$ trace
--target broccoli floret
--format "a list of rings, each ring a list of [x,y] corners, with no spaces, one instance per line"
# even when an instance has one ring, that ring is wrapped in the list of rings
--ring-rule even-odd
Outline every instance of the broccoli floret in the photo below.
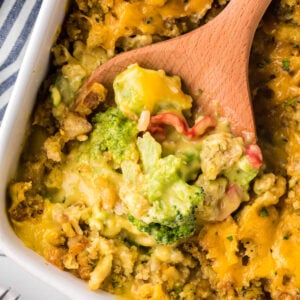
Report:
[[[144,196],[148,199],[152,206],[145,218],[146,221],[158,222],[164,225],[171,226],[173,224],[182,225],[184,222],[186,217],[191,215],[193,212],[193,207],[198,206],[202,204],[202,195],[203,191],[201,187],[194,185],[190,185],[183,180],[180,176],[180,167],[182,164],[182,160],[176,156],[170,155],[161,159],[160,159],[156,166],[146,175],[142,192]],[[182,216],[181,218],[177,216]]]
[[[195,213],[196,209],[202,205],[203,197],[203,191],[202,187],[186,183],[182,176],[181,168],[183,167],[184,163],[183,159],[174,155],[168,155],[162,158],[160,157],[161,153],[161,147],[148,132],[142,138],[138,138],[137,146],[140,152],[144,174],[142,174],[142,184],[137,187],[139,193],[149,202],[149,209],[144,215],[140,216],[130,212],[129,220],[141,231],[146,232],[154,237],[158,243],[164,243],[162,244],[172,243],[179,239],[191,236],[194,232],[196,228],[196,224]],[[125,168],[122,175],[127,176]],[[151,155],[149,152],[151,148]]]
[[[147,233],[154,237],[158,244],[168,244],[176,242],[179,239],[188,237],[192,235],[195,231],[196,226],[194,214],[190,214],[184,218],[182,215],[178,216],[182,224],[183,225],[176,225],[176,220],[177,219],[173,220],[174,227],[170,227],[159,223],[152,223],[148,224],[131,216],[128,216],[129,221],[133,223],[140,231]]]
[[[147,110],[154,114],[163,111],[173,111],[180,112],[191,109],[192,103],[192,98],[181,91],[181,82],[179,76],[167,76],[163,70],[158,71],[142,68],[136,64],[132,64],[115,78],[113,85],[116,103],[120,110],[127,115],[134,115],[139,116],[143,110]]]
[[[224,172],[225,175],[230,181],[235,183],[242,187],[247,187],[251,180],[256,177],[259,171],[259,169],[252,166],[246,156],[242,156],[231,168],[225,171]]]
[[[112,107],[103,112],[98,113],[93,120],[95,127],[91,137],[91,142],[94,146],[95,152],[94,154],[97,155],[98,151],[104,152],[108,152],[111,156],[115,168],[119,168],[123,161],[130,160],[137,161],[139,154],[137,150],[136,144],[136,140],[138,132],[136,122],[129,119],[125,116],[122,113],[118,108]]]
[[[183,179],[187,182],[194,181],[198,176],[201,171],[201,161],[200,157],[201,145],[201,140],[192,140],[177,132],[178,131],[173,131],[162,143],[162,149],[163,155],[173,154],[183,159],[184,163],[180,169],[181,174]]]

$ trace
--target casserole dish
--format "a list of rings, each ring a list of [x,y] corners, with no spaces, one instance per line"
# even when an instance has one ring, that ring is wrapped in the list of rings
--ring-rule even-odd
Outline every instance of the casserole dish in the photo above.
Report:
[[[26,247],[18,238],[15,234],[10,224],[6,211],[6,194],[7,184],[11,179],[15,171],[26,133],[27,126],[38,90],[47,72],[51,47],[54,41],[65,14],[67,2],[66,0],[57,0],[53,1],[43,1],[41,9],[31,36],[25,56],[3,120],[1,125],[0,134],[1,138],[0,153],[1,168],[0,181],[1,198],[0,207],[0,218],[1,222],[0,231],[0,242],[2,251],[29,272],[45,282],[55,287],[60,291],[72,299],[100,299],[111,299],[111,297],[104,292],[90,292],[86,287],[85,283],[69,274],[62,272],[53,266],[45,262],[43,258]]]
[[[264,157],[264,164],[261,169],[261,158],[253,155],[253,147],[244,150],[239,139],[232,139],[225,122],[201,135],[202,119],[214,123],[214,118],[187,118],[192,99],[184,97],[174,102],[163,101],[174,97],[157,97],[161,91],[178,95],[180,81],[159,71],[146,70],[135,64],[115,79],[115,107],[106,107],[104,87],[98,82],[92,83],[79,97],[77,93],[82,73],[80,64],[91,71],[98,67],[88,51],[101,51],[100,57],[107,59],[115,54],[146,43],[155,42],[146,34],[155,29],[160,32],[162,23],[169,31],[171,37],[184,31],[186,19],[179,16],[181,23],[170,22],[163,3],[171,4],[172,13],[186,11],[181,8],[174,11],[173,3],[185,5],[207,3],[213,4],[210,15],[200,10],[199,18],[206,16],[201,24],[217,14],[216,8],[224,6],[228,1],[127,0],[103,1],[77,0],[64,24],[74,27],[65,34],[72,40],[59,39],[53,51],[57,64],[61,66],[61,72],[49,89],[51,96],[37,103],[38,108],[48,110],[55,119],[38,151],[40,160],[36,160],[34,142],[25,144],[32,159],[22,155],[18,169],[20,176],[15,171],[24,136],[30,131],[26,126],[36,93],[47,68],[46,58],[57,27],[63,17],[61,3],[44,4],[33,39],[3,124],[1,158],[3,164],[1,178],[3,200],[7,193],[11,204],[9,208],[2,202],[2,221],[1,236],[5,252],[37,276],[54,285],[73,299],[89,299],[107,297],[99,289],[124,296],[130,287],[130,299],[229,299],[297,299],[300,293],[299,251],[300,163],[299,156],[300,142],[299,110],[300,38],[299,24],[300,6],[296,0],[274,0],[256,34],[250,62],[250,79],[259,141]],[[87,39],[78,33],[78,8],[81,16],[90,7],[97,10],[97,4],[106,5],[106,16],[92,15],[88,19],[93,25]],[[67,272],[56,271],[17,240],[16,233],[30,249],[34,249],[48,260]],[[144,96],[155,95],[155,99],[136,96],[126,90],[132,84],[132,92],[138,85],[152,90]],[[159,7],[164,22],[159,18],[143,18],[147,5]],[[42,110],[38,110],[38,126],[48,129]],[[89,287],[97,292],[89,292],[84,283],[75,279],[73,275],[89,281]],[[87,126],[77,126],[92,110]],[[67,46],[74,56],[62,55]],[[136,22],[143,25],[143,35],[135,38],[141,29]],[[95,98],[103,104],[93,110]],[[7,210],[15,232],[11,228],[5,214]],[[80,19],[80,25],[85,29],[85,17]],[[163,88],[167,79],[171,89]],[[25,195],[32,182],[34,189]]]

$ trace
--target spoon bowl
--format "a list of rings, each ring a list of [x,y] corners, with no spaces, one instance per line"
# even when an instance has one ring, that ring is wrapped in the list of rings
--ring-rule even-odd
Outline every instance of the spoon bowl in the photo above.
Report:
[[[77,100],[83,97],[84,91],[95,82],[101,82],[111,93],[113,81],[117,74],[123,71],[132,63],[137,63],[143,67],[153,69],[164,69],[167,74],[180,76],[184,83],[185,91],[192,96],[198,109],[203,113],[225,117],[230,123],[232,131],[235,135],[242,136],[250,143],[255,143],[256,139],[255,125],[253,116],[248,78],[248,65],[251,46],[255,32],[260,21],[271,0],[231,0],[225,9],[216,17],[203,26],[188,33],[178,37],[120,54],[97,68],[88,79],[83,86]]]

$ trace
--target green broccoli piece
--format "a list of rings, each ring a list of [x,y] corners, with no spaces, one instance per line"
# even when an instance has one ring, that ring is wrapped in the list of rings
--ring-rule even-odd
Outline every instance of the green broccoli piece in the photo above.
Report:
[[[231,168],[225,171],[224,170],[224,175],[228,178],[230,182],[233,182],[237,184],[241,187],[247,187],[251,180],[255,178],[257,175],[259,171],[260,170],[252,166],[246,156],[242,156]]]
[[[190,237],[195,231],[196,226],[194,214],[188,215],[190,216],[184,217],[180,214],[176,217],[181,221],[182,225],[176,225],[173,227],[166,226],[159,223],[153,223],[147,224],[141,220],[137,219],[132,216],[128,216],[128,220],[132,223],[141,231],[147,233],[152,236],[153,236],[157,243],[162,244],[168,244],[173,243],[182,238]],[[176,218],[173,223],[176,224]]]
[[[55,99],[57,98],[57,94],[58,92],[59,96],[63,102],[67,104],[71,104],[75,96],[75,92],[73,91],[71,86],[69,80],[61,74],[59,74],[56,79],[55,82],[55,83],[50,90],[53,102],[55,106]]]
[[[167,76],[164,71],[160,70],[160,71],[145,69],[135,64],[129,66],[126,70],[119,74],[115,79],[113,83],[113,87],[115,95],[115,101],[120,110],[125,114],[139,116],[143,110],[147,110],[154,114],[163,111],[175,111],[180,112],[191,109],[192,105],[192,98],[188,95],[184,94],[181,88],[181,82],[179,76]]]
[[[103,112],[98,113],[93,120],[95,128],[91,136],[91,144],[94,145],[95,151],[94,155],[98,155],[99,151],[104,152],[108,152],[111,156],[115,169],[119,168],[122,162],[128,160],[137,161],[139,154],[136,145],[136,140],[138,132],[136,122],[129,119],[125,116],[122,113],[118,108],[112,107]]]
[[[182,176],[181,168],[184,167],[184,159],[175,155],[167,155],[161,159],[161,147],[148,132],[141,138],[139,137],[137,143],[144,171],[142,184],[138,187],[138,191],[144,198],[148,200],[150,207],[146,214],[138,217],[131,213],[129,220],[141,231],[146,232],[154,237],[158,243],[166,244],[172,243],[181,238],[189,237],[195,232],[196,226],[196,220],[195,213],[196,209],[202,205],[203,199],[203,191],[202,187],[186,183]],[[128,176],[124,172],[123,176]]]
[[[171,142],[166,141],[161,144],[157,143],[148,132],[143,137],[137,140],[137,144],[140,151],[141,159],[144,171],[147,172],[157,163],[161,156],[175,155],[177,157],[181,159],[180,164],[180,174],[182,179],[187,182],[195,180],[199,174],[201,167],[201,163],[199,151],[200,147],[200,143],[185,138],[180,134],[173,134],[171,138]]]
[[[154,222],[158,222],[164,225],[171,226],[176,219],[176,224],[183,225],[186,216],[190,216],[193,212],[193,207],[198,206],[202,204],[202,188],[195,185],[190,185],[183,180],[180,175],[180,168],[183,163],[182,159],[173,155],[168,155],[167,157],[161,158],[152,170],[147,175],[146,173],[142,193],[152,205],[152,207],[148,213],[148,216],[144,219]],[[184,218],[178,218],[178,215],[182,215]]]
[[[150,133],[146,132],[143,136],[142,138],[138,138],[137,140],[137,144],[140,154],[140,158],[142,163],[143,169],[145,173],[149,172],[157,163],[161,157],[162,153],[162,149],[161,145],[157,142],[155,140],[151,135]]]

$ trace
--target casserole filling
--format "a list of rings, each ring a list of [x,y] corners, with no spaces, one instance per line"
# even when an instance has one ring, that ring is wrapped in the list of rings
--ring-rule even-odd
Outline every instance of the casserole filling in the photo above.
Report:
[[[132,299],[194,299],[211,298],[254,299],[299,297],[300,285],[300,273],[298,269],[300,230],[298,188],[299,166],[299,140],[298,112],[300,56],[298,46],[300,5],[294,0],[274,0],[255,34],[250,63],[250,80],[260,149],[257,145],[247,145],[242,138],[233,136],[227,121],[215,116],[204,116],[192,109],[192,99],[182,91],[179,77],[166,75],[163,71],[146,70],[135,64],[117,76],[114,82],[115,99],[111,99],[102,83],[95,83],[84,90],[80,89],[84,81],[97,66],[118,53],[176,36],[199,26],[218,14],[228,1],[176,1],[171,0],[123,1],[89,1],[77,0],[72,2],[61,34],[53,49],[53,68],[39,94],[27,142],[21,157],[18,173],[9,186],[9,215],[16,233],[26,245],[55,265],[87,281],[91,290],[101,289]],[[264,158],[263,166],[260,147]]]

